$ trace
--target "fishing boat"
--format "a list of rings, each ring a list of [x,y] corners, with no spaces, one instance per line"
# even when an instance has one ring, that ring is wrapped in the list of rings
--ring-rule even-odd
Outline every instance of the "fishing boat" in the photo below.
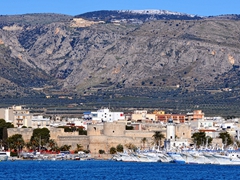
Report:
[[[0,161],[7,161],[8,160],[8,156],[7,152],[3,151],[0,151]]]
[[[184,159],[181,155],[180,153],[174,152],[168,152],[167,154],[173,159],[172,162],[174,163],[185,164],[185,160]]]

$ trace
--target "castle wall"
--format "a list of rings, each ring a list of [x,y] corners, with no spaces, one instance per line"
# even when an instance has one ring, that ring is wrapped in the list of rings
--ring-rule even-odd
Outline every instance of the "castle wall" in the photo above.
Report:
[[[57,140],[59,136],[78,136],[78,131],[72,132],[64,132],[64,129],[62,128],[49,128],[50,132],[50,138],[56,140]]]
[[[177,137],[182,139],[186,139],[191,138],[191,126],[187,124],[177,124],[175,127],[176,138]]]
[[[115,147],[120,144],[124,146],[127,144],[131,143],[140,149],[144,146],[151,149],[153,140],[153,136],[156,130],[160,131],[166,136],[166,129],[161,129],[159,125],[155,125],[153,124],[148,127],[150,129],[155,129],[153,130],[125,130],[126,122],[106,122],[100,125],[98,124],[88,125],[87,136],[83,135],[78,135],[78,132],[64,132],[64,128],[50,128],[50,138],[55,140],[59,146],[67,145],[71,145],[71,150],[75,150],[77,148],[77,144],[81,144],[83,147],[83,149],[89,150],[93,153],[98,154],[99,150],[104,150],[107,154],[111,147]],[[31,128],[9,128],[8,131],[8,135],[10,136],[14,134],[22,134],[25,142],[29,141],[32,135],[33,129]],[[176,133],[186,133],[184,134],[187,138],[189,135],[189,131],[191,134],[191,128],[187,126],[182,125],[177,127]],[[146,143],[143,145],[142,139],[145,138],[147,139]]]
[[[33,133],[33,129],[31,128],[8,128],[7,130],[8,134],[8,137],[12,136],[16,134],[21,134],[23,139],[24,139],[25,142],[29,142]]]
[[[145,137],[148,138],[152,138],[152,137],[154,133],[153,131],[144,131],[130,130],[126,130],[124,131],[125,137],[141,138]]]
[[[88,125],[87,130],[87,135],[90,136],[99,136],[103,134],[103,125],[101,124],[91,124],[93,125]]]
[[[88,150],[89,148],[89,137],[85,135],[80,135],[76,136],[58,136],[57,140],[56,141],[59,147],[68,144],[66,145],[71,145],[71,150],[75,150],[77,148],[77,144],[81,145],[82,147],[83,145],[83,149]]]
[[[105,122],[103,125],[103,134],[107,136],[123,136],[124,134],[124,132],[126,128],[126,123],[122,122]]]

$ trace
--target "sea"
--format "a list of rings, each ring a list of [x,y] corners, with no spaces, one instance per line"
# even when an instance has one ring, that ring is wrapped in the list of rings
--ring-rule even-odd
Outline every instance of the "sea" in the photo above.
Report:
[[[205,165],[185,164],[163,163],[150,163],[128,162],[123,162],[100,160],[74,161],[66,160],[58,161],[20,160],[18,161],[4,161],[0,162],[0,179],[19,180],[68,180],[106,180],[235,180],[240,179],[240,166],[222,165]]]

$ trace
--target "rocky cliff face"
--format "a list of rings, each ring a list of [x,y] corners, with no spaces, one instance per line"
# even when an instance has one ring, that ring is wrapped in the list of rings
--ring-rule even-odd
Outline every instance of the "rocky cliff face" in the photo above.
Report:
[[[5,96],[7,92],[2,90],[7,87],[9,96],[14,96],[17,91],[22,97],[36,92],[36,88],[41,88],[41,93],[50,94],[57,91],[61,94],[69,92],[80,95],[87,95],[97,93],[106,94],[113,91],[123,95],[140,96],[138,95],[160,97],[162,92],[174,91],[178,95],[191,92],[224,92],[230,90],[237,93],[239,88],[240,40],[240,21],[230,18],[204,18],[188,16],[184,18],[171,18],[154,19],[146,18],[139,23],[122,20],[103,18],[98,19],[91,17],[78,16],[74,17],[54,14],[34,14],[19,16],[0,16],[0,57],[1,69],[0,80],[2,87],[1,95]]]

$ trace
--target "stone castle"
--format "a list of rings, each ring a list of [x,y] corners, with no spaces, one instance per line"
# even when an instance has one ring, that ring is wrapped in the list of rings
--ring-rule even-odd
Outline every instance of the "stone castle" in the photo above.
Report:
[[[78,132],[64,132],[64,129],[60,128],[49,128],[50,132],[50,138],[55,140],[59,146],[66,145],[71,145],[71,150],[75,150],[78,144],[82,145],[84,149],[88,150],[92,153],[98,154],[99,150],[104,150],[107,154],[111,147],[115,147],[120,144],[124,146],[125,145],[131,143],[135,145],[136,147],[141,148],[143,147],[142,139],[146,137],[146,142],[143,146],[150,148],[153,146],[153,135],[155,131],[161,131],[166,138],[166,127],[164,127],[160,124],[153,124],[145,125],[143,129],[141,124],[136,124],[138,130],[126,130],[126,122],[116,121],[114,122],[105,122],[101,124],[96,124],[88,125],[87,131],[87,135],[78,135]],[[15,134],[21,134],[25,142],[29,142],[32,135],[33,128],[9,128],[8,131],[8,135],[9,137]],[[182,124],[177,126],[176,127],[176,132],[180,138],[182,133],[185,138],[191,138],[191,128],[187,125]]]

